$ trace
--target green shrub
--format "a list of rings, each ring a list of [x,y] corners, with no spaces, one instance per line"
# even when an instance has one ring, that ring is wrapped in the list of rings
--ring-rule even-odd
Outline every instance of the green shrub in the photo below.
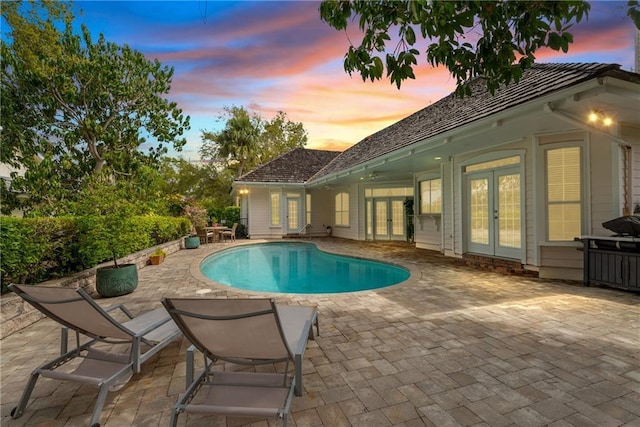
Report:
[[[23,283],[32,284],[77,272],[94,266],[112,258],[112,252],[108,239],[103,238],[107,223],[105,217],[93,216],[80,217],[26,218],[0,217],[0,268],[2,291],[5,292],[5,286],[10,283]],[[127,254],[176,239],[188,234],[190,224],[186,218],[151,216],[135,216],[127,219],[128,224],[122,226],[131,231],[124,234],[119,244],[126,249]]]

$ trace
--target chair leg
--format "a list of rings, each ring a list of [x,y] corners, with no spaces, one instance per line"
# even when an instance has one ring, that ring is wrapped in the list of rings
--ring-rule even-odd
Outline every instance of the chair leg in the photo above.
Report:
[[[100,387],[99,391],[91,418],[88,426],[94,427],[93,426],[99,425],[100,416],[109,391],[109,384],[105,383]]]
[[[15,408],[12,409],[11,414],[12,418],[16,419],[22,416],[29,400],[31,394],[34,388],[39,376],[38,370],[33,371],[24,390],[20,400]]]
[[[295,370],[295,396],[303,396],[302,371],[302,354],[295,354],[294,358]]]
[[[179,414],[179,411],[178,410],[174,408],[174,409],[172,412],[169,424],[172,427],[176,427],[177,425],[178,418]]]

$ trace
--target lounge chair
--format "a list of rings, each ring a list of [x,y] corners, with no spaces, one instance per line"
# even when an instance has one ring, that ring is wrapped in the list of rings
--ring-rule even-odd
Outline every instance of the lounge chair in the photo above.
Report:
[[[225,230],[220,232],[221,239],[222,238],[226,242],[227,238],[232,241],[235,241],[236,237],[236,232],[238,224],[239,223],[234,223],[231,229],[232,230]]]
[[[66,381],[71,381],[96,386],[99,390],[89,426],[99,426],[99,418],[108,393],[122,388],[134,373],[140,372],[141,364],[157,353],[180,335],[180,331],[163,308],[159,308],[134,317],[121,303],[105,309],[98,305],[83,289],[18,285],[12,284],[9,288],[51,319],[62,325],[61,338],[61,356],[42,365],[33,371],[18,404],[11,412],[13,419],[22,416],[39,376]],[[105,350],[112,347],[96,348],[99,343],[130,345],[127,353],[118,353]],[[76,339],[75,348],[68,351],[68,329],[75,331]],[[128,320],[122,323],[109,314],[115,310],[120,310]],[[90,338],[87,342],[81,343],[80,335]]]
[[[317,310],[313,307],[290,307],[276,304],[272,299],[196,299],[162,298],[163,304],[185,336],[204,356],[204,368],[194,380],[193,373],[193,347],[187,351],[187,389],[180,397],[171,416],[170,425],[175,427],[179,416],[182,412],[231,416],[243,416],[281,419],[285,427],[296,383],[302,376],[301,361],[308,339],[313,336],[312,327],[317,324]],[[277,369],[281,373],[268,373],[250,372],[244,368],[242,372],[222,370],[220,365],[214,366],[219,361],[242,365],[285,364]],[[290,374],[295,368],[295,375]]]

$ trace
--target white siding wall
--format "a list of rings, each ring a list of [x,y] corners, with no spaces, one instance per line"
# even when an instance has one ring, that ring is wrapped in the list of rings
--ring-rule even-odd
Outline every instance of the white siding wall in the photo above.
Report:
[[[556,247],[544,246],[540,248],[540,259],[539,278],[561,278],[567,280],[583,280],[582,268],[583,264],[582,252],[575,247]]]
[[[262,238],[282,238],[282,227],[270,227],[270,192],[269,188],[260,187],[262,188],[251,188],[249,191],[249,208],[250,216],[249,231],[250,237],[255,239]],[[284,217],[281,218],[284,222]]]
[[[442,241],[441,227],[442,225],[442,217],[438,215],[433,216],[425,215],[418,215],[415,221],[415,243],[418,248],[441,251]]]
[[[310,190],[311,198],[311,215],[312,235],[326,235],[326,226],[332,226],[333,228],[334,216],[334,194],[323,189],[314,189]]]
[[[620,196],[622,181],[614,177],[614,171],[620,167],[621,152],[619,146],[608,138],[591,133],[589,148],[590,155],[589,174],[590,199],[591,203],[591,220],[590,227],[586,234],[601,235],[611,234],[602,226],[603,222],[618,216],[622,215],[622,200]]]

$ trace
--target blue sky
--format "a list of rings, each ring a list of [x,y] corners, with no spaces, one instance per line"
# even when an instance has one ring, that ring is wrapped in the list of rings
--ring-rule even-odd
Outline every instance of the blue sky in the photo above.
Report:
[[[434,69],[425,64],[424,56],[416,72],[417,80],[404,82],[400,91],[388,82],[363,82],[357,74],[351,77],[342,69],[343,56],[349,45],[349,37],[357,41],[358,30],[355,26],[341,33],[319,20],[318,2],[294,1],[222,2],[210,0],[191,1],[75,1],[76,22],[86,24],[93,34],[103,33],[109,41],[128,45],[144,53],[149,59],[158,58],[163,64],[176,67],[170,96],[191,118],[192,128],[186,136],[188,143],[180,156],[196,161],[202,129],[219,130],[224,122],[217,120],[225,106],[244,106],[270,120],[278,110],[285,111],[291,120],[302,122],[309,133],[308,147],[341,150],[445,96],[454,89],[454,83],[445,69]],[[574,27],[574,43],[567,54],[541,50],[537,56],[539,62],[598,62],[617,63],[630,71],[634,65],[634,26],[626,14],[625,1],[593,2],[589,20]]]

